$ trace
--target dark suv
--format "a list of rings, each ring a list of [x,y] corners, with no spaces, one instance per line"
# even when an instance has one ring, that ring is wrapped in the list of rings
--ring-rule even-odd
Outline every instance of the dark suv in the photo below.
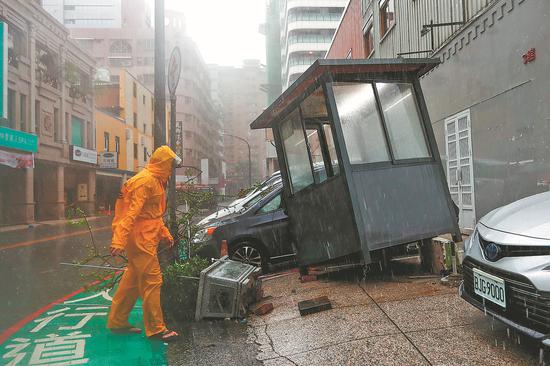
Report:
[[[283,210],[281,197],[282,189],[282,184],[277,184],[267,192],[258,196],[249,202],[239,211],[218,221],[207,224],[194,238],[194,243],[199,246],[198,254],[210,258],[219,258],[222,240],[226,240],[228,245],[229,258],[262,267],[265,273],[269,264],[290,260],[295,256],[288,226],[288,217]]]

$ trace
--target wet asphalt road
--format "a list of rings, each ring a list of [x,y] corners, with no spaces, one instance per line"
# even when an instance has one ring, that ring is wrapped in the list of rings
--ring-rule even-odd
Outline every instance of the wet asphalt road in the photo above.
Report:
[[[82,287],[84,283],[80,271],[72,267],[59,265],[63,262],[70,262],[81,260],[89,255],[91,242],[90,235],[85,225],[45,225],[8,232],[0,232],[0,298],[0,332],[44,306]],[[105,217],[90,222],[96,244],[101,248],[101,252],[105,254],[111,238],[110,224],[111,218]]]

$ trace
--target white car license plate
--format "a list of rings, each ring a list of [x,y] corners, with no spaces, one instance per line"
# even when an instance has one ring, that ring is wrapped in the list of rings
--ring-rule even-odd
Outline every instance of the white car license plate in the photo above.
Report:
[[[474,292],[480,296],[506,309],[506,304],[505,283],[503,279],[497,277],[484,272],[478,269],[473,268],[474,284]]]

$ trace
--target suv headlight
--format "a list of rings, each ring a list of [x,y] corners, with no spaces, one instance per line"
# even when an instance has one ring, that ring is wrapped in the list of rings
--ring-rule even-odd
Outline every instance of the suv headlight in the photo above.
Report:
[[[464,252],[465,254],[469,252],[472,247],[473,243],[478,240],[478,234],[477,225],[472,235],[465,241],[464,246]]]
[[[192,242],[196,244],[196,243],[200,243],[208,241],[211,237],[215,231],[217,227],[217,225],[215,226],[210,226],[202,229],[198,231],[197,232],[194,236]]]

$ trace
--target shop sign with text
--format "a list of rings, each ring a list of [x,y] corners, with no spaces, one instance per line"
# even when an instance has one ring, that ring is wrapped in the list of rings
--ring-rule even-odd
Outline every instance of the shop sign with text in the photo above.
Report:
[[[83,148],[78,146],[72,145],[71,146],[71,159],[74,161],[82,162],[96,165],[97,163],[97,159],[98,155],[96,151]]]
[[[104,151],[99,153],[99,166],[100,168],[109,169],[114,169],[118,168],[118,153],[116,152],[110,152]]]
[[[0,146],[7,147],[7,148],[31,152],[37,152],[38,148],[38,137],[34,134],[28,133],[21,131],[12,129],[5,127],[0,127]]]

